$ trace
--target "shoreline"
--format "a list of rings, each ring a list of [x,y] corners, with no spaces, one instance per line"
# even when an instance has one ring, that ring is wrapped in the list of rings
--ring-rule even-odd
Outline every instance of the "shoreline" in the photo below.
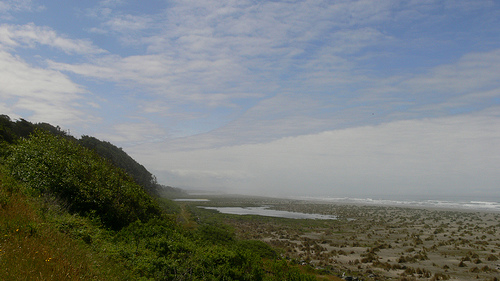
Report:
[[[342,197],[334,198],[326,198],[303,196],[292,196],[288,197],[270,196],[245,195],[235,194],[204,194],[202,199],[196,194],[190,194],[189,196],[182,198],[170,199],[174,201],[193,201],[203,202],[210,201],[210,198],[236,200],[258,200],[267,201],[271,200],[284,201],[297,201],[310,204],[335,204],[344,205],[365,206],[388,207],[393,207],[417,209],[424,209],[446,211],[479,212],[500,214],[500,202],[490,201],[480,201],[472,200],[467,202],[461,201],[456,201],[434,200],[435,199],[417,201],[380,199]],[[482,204],[489,207],[482,207],[481,205],[471,206],[471,204]]]
[[[496,197],[492,200],[486,201],[487,198],[474,198],[458,197],[454,200],[447,198],[419,199],[385,199],[378,197],[373,198],[369,197],[364,198],[343,196],[335,197],[301,196],[289,196],[271,195],[267,196],[257,195],[250,195],[218,193],[198,193],[189,193],[190,198],[200,197],[207,198],[247,199],[266,200],[290,200],[303,201],[311,203],[355,205],[398,207],[418,208],[442,210],[476,212],[500,213],[500,197]]]

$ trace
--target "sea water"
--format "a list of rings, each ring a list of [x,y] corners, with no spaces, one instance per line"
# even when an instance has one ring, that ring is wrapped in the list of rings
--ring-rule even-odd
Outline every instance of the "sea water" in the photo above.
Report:
[[[472,200],[466,198],[436,199],[422,199],[416,200],[402,199],[398,200],[394,199],[384,199],[362,198],[340,197],[311,197],[304,196],[300,197],[294,197],[293,199],[312,201],[327,203],[329,202],[334,203],[359,204],[364,205],[389,206],[412,207],[429,208],[449,209],[473,211],[500,212],[500,198],[496,198],[490,197],[489,200],[484,199]]]

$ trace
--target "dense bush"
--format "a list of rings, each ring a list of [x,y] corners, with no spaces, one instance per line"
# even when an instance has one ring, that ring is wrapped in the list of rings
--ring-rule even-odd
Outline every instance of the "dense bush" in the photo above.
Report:
[[[6,150],[6,145],[16,143],[23,138],[28,138],[37,130],[41,130],[55,136],[59,136],[74,141],[83,146],[93,151],[108,161],[113,165],[124,170],[128,174],[151,195],[155,196],[159,196],[166,192],[175,195],[183,192],[180,189],[161,185],[157,183],[155,176],[150,173],[147,169],[136,161],[120,148],[108,142],[99,140],[90,136],[82,136],[79,140],[70,135],[69,132],[62,129],[58,126],[54,126],[47,123],[32,123],[24,119],[16,120],[11,120],[9,116],[5,115],[0,115],[0,155],[4,155]]]
[[[146,223],[138,222],[133,223],[119,231],[115,238],[114,244],[118,251],[114,254],[121,258],[125,258],[126,265],[134,274],[158,280],[263,280],[265,273],[263,269],[262,258],[259,253],[255,253],[249,248],[241,245],[232,240],[228,241],[224,239],[224,244],[211,244],[204,240],[204,231],[187,232],[167,221],[155,219]]]
[[[161,210],[153,199],[123,171],[115,167],[94,153],[65,138],[39,131],[28,139],[21,139],[18,144],[14,145],[5,161],[13,176],[24,183],[35,192],[51,194],[63,200],[67,204],[70,211],[82,214],[96,214],[105,225],[117,229],[137,220],[147,221],[151,218],[160,214]]]
[[[234,233],[227,228],[228,227],[223,225],[219,225],[205,224],[207,225],[202,225],[198,227],[197,231],[198,237],[202,242],[207,242],[211,244],[226,244],[234,242],[235,238]]]
[[[249,251],[257,255],[262,258],[274,259],[277,258],[277,254],[275,250],[273,249],[267,244],[261,241],[255,240],[242,240],[244,241],[239,241],[237,245],[239,249]]]
[[[120,148],[108,142],[99,140],[96,138],[89,136],[82,136],[78,141],[79,144],[94,151],[102,157],[110,161],[113,165],[122,169],[128,173],[135,181],[137,183],[143,187],[149,194],[157,196],[160,186],[157,182],[155,177],[142,165],[137,162]]]

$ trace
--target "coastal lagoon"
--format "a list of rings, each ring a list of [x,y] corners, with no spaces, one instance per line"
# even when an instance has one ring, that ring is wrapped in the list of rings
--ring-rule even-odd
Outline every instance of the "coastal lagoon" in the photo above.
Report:
[[[338,218],[332,215],[312,214],[308,213],[294,212],[279,210],[274,210],[267,206],[263,206],[261,207],[199,207],[202,208],[212,210],[216,210],[221,213],[227,214],[244,215],[255,215],[273,217],[277,217],[295,219],[311,219],[334,220]]]
[[[180,202],[207,202],[211,200],[207,199],[203,199],[189,198],[180,198],[178,199],[172,199],[173,201]]]

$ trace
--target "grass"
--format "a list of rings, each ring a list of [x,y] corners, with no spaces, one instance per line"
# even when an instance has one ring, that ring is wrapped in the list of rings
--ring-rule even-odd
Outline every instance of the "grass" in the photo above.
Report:
[[[0,172],[0,280],[118,280],[121,275],[114,265],[106,261],[103,257],[99,257],[83,239],[75,239],[75,234],[87,228],[93,228],[90,221],[73,216],[59,210],[53,202],[47,202],[46,198],[33,198],[23,193],[21,188],[11,179]],[[71,223],[73,221],[72,231],[64,231],[64,227]],[[75,227],[75,221],[79,221],[79,227]]]

